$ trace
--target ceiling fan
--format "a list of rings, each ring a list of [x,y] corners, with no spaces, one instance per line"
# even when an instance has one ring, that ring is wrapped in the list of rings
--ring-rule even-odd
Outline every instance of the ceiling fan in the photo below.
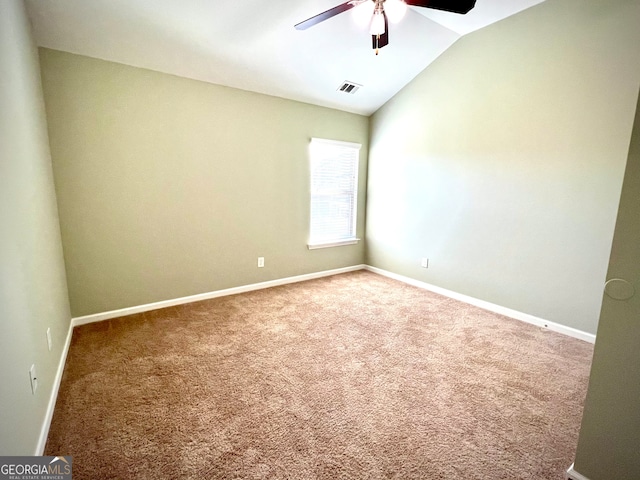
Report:
[[[351,9],[356,8],[355,12],[362,22],[368,22],[370,33],[372,37],[372,47],[378,55],[378,50],[389,43],[388,24],[389,20],[396,22],[400,20],[404,14],[408,5],[441,10],[461,14],[466,14],[475,6],[476,0],[350,0],[301,22],[295,25],[296,29],[303,30]]]

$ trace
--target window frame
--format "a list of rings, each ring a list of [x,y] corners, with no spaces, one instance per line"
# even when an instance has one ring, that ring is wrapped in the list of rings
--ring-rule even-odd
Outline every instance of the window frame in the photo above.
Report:
[[[308,151],[309,157],[309,233],[307,246],[309,250],[357,244],[360,240],[357,236],[359,169],[360,165],[360,152],[362,145],[358,143],[349,142],[320,138],[313,137],[309,143]],[[354,156],[352,190],[349,192],[352,197],[352,208],[350,222],[351,232],[347,235],[333,238],[319,239],[313,239],[311,236],[314,229],[313,224],[314,218],[312,214],[314,209],[314,196],[319,196],[318,192],[314,192],[314,159],[313,148],[318,145],[321,146],[327,146],[348,149],[348,152],[344,151],[336,155],[336,158],[346,154]],[[334,194],[340,192],[337,188]]]

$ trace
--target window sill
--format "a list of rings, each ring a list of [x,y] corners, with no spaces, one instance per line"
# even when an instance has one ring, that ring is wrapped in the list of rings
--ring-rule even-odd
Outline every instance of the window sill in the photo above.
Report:
[[[354,238],[352,239],[348,239],[339,241],[329,242],[314,244],[308,244],[308,248],[309,250],[333,247],[349,245],[353,245],[358,243],[360,239],[358,238]]]

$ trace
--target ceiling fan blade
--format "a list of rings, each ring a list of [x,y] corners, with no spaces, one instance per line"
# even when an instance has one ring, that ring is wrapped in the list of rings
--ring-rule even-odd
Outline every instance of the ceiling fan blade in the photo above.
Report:
[[[441,10],[456,13],[465,14],[475,7],[476,0],[405,0],[405,3],[409,5]]]
[[[351,0],[342,4],[332,8],[324,12],[314,16],[295,25],[295,28],[299,30],[304,30],[308,28],[324,21],[348,10],[359,4],[357,3],[351,3]]]
[[[388,19],[386,13],[383,11],[382,13],[384,17],[385,26],[385,30],[384,34],[379,35],[372,35],[372,48],[375,50],[377,55],[377,50],[389,44],[389,36]]]

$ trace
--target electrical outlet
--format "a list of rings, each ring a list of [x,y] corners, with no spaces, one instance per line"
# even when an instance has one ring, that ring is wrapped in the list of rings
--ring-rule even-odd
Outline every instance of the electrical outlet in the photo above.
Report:
[[[264,267],[264,257],[258,257],[257,265],[259,269]]]
[[[35,394],[37,389],[38,383],[36,375],[35,363],[29,370],[30,382],[31,386],[32,394]]]
[[[428,268],[429,264],[429,259],[427,258],[422,258],[421,261],[421,267],[424,268]]]
[[[47,328],[47,331],[46,333],[48,348],[50,352],[52,349],[52,341],[50,328]]]

